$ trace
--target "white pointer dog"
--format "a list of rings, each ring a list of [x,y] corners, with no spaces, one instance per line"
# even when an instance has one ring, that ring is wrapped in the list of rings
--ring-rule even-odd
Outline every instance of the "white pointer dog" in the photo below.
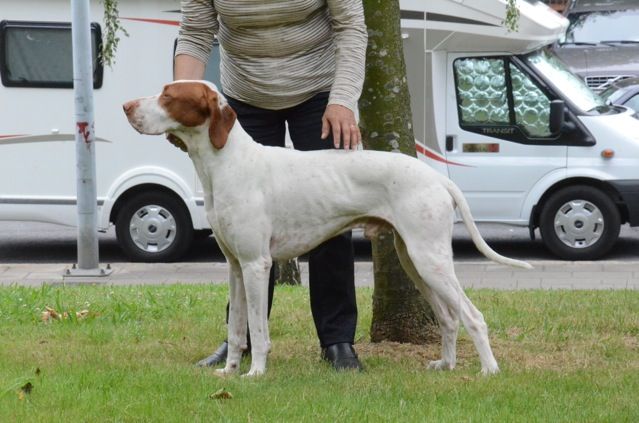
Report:
[[[466,201],[457,187],[449,180],[418,160],[407,155],[373,151],[350,151],[330,150],[302,152],[291,149],[263,146],[255,142],[236,120],[236,114],[213,84],[201,81],[178,81],[166,85],[161,94],[130,101],[123,106],[130,123],[139,133],[155,135],[169,133],[181,139],[187,148],[205,192],[205,209],[214,235],[230,266],[230,310],[228,326],[229,351],[226,366],[218,371],[226,374],[236,372],[247,341],[247,319],[252,343],[252,361],[248,376],[264,374],[270,345],[267,315],[267,286],[272,260],[284,260],[304,254],[324,241],[352,228],[363,227],[369,237],[382,228],[393,228],[396,248],[402,265],[419,290],[431,304],[440,324],[442,336],[442,358],[429,364],[431,369],[452,369],[456,363],[456,341],[460,317],[478,351],[483,374],[497,373],[499,369],[490,347],[486,325],[482,315],[466,296],[455,275],[451,242],[456,205],[477,248],[494,262],[530,269],[530,264],[500,256],[487,245],[476,228]]]

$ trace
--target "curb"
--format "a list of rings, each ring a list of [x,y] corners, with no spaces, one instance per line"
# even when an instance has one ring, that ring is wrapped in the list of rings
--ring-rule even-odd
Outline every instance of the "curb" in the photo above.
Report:
[[[489,261],[460,261],[455,264],[456,275],[464,288],[485,288],[507,290],[546,289],[584,289],[588,290],[609,289],[624,289],[639,290],[639,262],[617,261],[580,262],[544,261],[529,261],[535,268],[531,270],[523,270],[496,264]],[[64,275],[69,264],[0,264],[0,286],[18,285],[23,286],[38,286],[45,284],[82,285],[86,284],[131,285],[190,284],[226,283],[228,279],[228,267],[226,263],[213,262],[199,263],[111,263],[112,274],[102,277],[81,277]],[[373,262],[355,262],[356,287],[373,287]],[[308,285],[308,264],[300,261],[300,269],[304,286]]]

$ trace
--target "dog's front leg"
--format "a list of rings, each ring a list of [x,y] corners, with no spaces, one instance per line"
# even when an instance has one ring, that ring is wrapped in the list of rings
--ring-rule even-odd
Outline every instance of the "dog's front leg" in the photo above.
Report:
[[[238,261],[233,258],[227,258],[229,265],[229,296],[230,298],[228,322],[228,353],[225,367],[217,370],[218,373],[225,374],[236,373],[239,369],[242,353],[242,349],[246,348],[247,338],[247,310],[246,297],[241,268]]]
[[[270,258],[262,258],[248,263],[242,264],[242,272],[246,294],[248,313],[248,320],[251,343],[251,366],[247,376],[257,376],[263,374],[266,369],[266,365],[267,355],[270,349],[270,342],[267,311],[268,307],[268,291],[269,275],[272,262]]]

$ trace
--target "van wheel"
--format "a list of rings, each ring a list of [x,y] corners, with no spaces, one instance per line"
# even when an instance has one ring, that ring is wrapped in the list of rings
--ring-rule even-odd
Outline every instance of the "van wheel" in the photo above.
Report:
[[[543,207],[540,217],[540,231],[545,245],[554,254],[564,259],[571,260],[591,260],[600,258],[610,250],[618,238],[621,224],[620,212],[610,197],[600,190],[587,186],[570,186],[562,189],[551,195]]]
[[[130,198],[119,211],[116,221],[116,234],[119,245],[130,260],[148,262],[164,262],[175,261],[184,255],[192,243],[193,235],[193,227],[188,211],[179,199],[173,196],[157,192],[149,192],[136,195]]]

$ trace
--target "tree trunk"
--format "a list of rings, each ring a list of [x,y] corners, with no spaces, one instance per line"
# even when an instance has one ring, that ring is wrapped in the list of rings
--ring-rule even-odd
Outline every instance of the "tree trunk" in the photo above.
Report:
[[[275,262],[275,278],[276,284],[293,285],[301,285],[301,279],[299,267],[297,258],[284,261],[279,261]]]
[[[400,9],[398,0],[364,0],[365,17],[369,35],[367,54],[366,75],[362,96],[359,103],[360,120],[365,149],[399,152],[416,156],[410,104],[400,27]],[[394,249],[392,232],[386,232],[372,242],[374,267],[373,316],[371,331],[371,341],[378,342],[385,340],[398,342],[427,343],[439,338],[439,332],[434,315],[428,304],[402,269]]]

